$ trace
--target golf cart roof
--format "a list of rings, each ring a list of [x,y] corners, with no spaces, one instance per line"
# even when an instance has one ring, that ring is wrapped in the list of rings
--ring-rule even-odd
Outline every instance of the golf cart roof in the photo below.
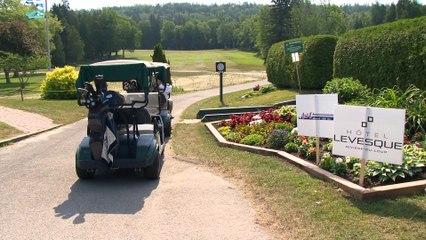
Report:
[[[169,65],[165,63],[155,62],[151,62],[136,60],[110,60],[108,61],[99,62],[88,65],[84,65],[80,67],[79,75],[75,87],[80,88],[84,87],[84,83],[87,82],[93,81],[97,75],[103,75],[103,79],[107,82],[121,82],[131,80],[136,80],[140,89],[147,92],[148,88],[149,76],[157,72],[162,82],[167,83],[169,76]]]

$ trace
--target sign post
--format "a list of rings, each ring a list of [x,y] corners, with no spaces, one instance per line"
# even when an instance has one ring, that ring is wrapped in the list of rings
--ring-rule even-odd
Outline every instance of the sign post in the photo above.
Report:
[[[292,55],[292,61],[296,63],[296,71],[298,82],[299,89],[299,93],[301,93],[301,86],[299,74],[299,69],[298,65],[299,61],[299,52],[303,52],[303,41],[301,40],[296,40],[298,41],[286,42],[284,44],[285,52]]]
[[[223,73],[226,72],[226,62],[222,62],[218,61],[220,62],[216,62],[216,72],[219,72],[220,74],[220,101],[222,106],[224,106],[225,105],[223,99]]]

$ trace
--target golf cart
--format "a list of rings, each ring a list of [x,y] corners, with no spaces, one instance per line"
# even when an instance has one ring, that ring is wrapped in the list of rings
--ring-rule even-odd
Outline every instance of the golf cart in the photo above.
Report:
[[[130,60],[118,60],[116,61],[107,61],[81,66],[78,78],[76,82],[78,101],[78,105],[88,107],[88,117],[87,136],[83,138],[76,152],[76,174],[81,179],[87,179],[92,178],[97,170],[120,169],[132,169],[136,171],[143,171],[145,177],[149,179],[159,179],[165,146],[165,137],[170,135],[171,129],[171,118],[168,104],[161,89],[154,91],[151,82],[152,78],[160,80],[166,87],[170,72],[168,64]],[[120,82],[124,92],[108,90],[108,83]]]

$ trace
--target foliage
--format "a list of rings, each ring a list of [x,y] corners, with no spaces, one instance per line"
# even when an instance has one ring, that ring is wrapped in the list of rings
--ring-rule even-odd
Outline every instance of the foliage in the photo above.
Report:
[[[281,116],[285,121],[289,121],[292,117],[296,115],[296,107],[294,106],[283,106],[279,108],[275,110],[274,109],[274,114],[277,114]]]
[[[217,129],[220,134],[224,136],[228,135],[231,131],[231,130],[230,126],[223,126],[221,127],[220,127]]]
[[[312,160],[316,158],[315,138],[313,137],[299,136],[297,136],[293,138],[293,142],[295,143],[299,146],[298,149],[298,153],[299,157]]]
[[[328,80],[332,79],[333,69],[333,56],[337,39],[335,36],[314,36],[297,39],[292,39],[287,41],[275,43],[270,49],[266,61],[266,68],[268,80],[276,86],[280,88],[298,88],[298,84],[296,66],[292,61],[291,54],[285,53],[284,48],[284,43],[302,39],[304,46],[304,52],[300,54],[300,69],[299,69],[301,88],[304,89],[322,89]]]
[[[325,153],[324,153],[321,159],[319,166],[323,169],[327,170],[339,176],[345,176],[348,172],[348,168],[347,164],[343,159],[339,157],[338,158],[334,158],[330,155],[331,154],[327,152]]]
[[[425,65],[426,47],[426,42],[424,39],[426,32],[426,17],[420,17],[415,19],[403,20],[348,32],[340,37],[336,47],[334,58],[334,77],[339,78],[351,76],[371,88],[393,87],[395,85],[401,88],[407,88],[411,83],[422,89],[426,89],[426,83],[425,79],[426,71]]]
[[[269,84],[270,85],[265,85],[261,87],[260,88],[259,84],[258,84],[254,86],[251,91],[247,91],[241,98],[250,98],[254,96],[261,96],[261,95],[269,93],[278,90],[273,85]]]
[[[294,153],[298,152],[298,145],[296,143],[290,142],[288,143],[284,146],[284,150],[287,152],[292,153]]]
[[[151,56],[153,62],[159,62],[166,63],[168,62],[162,46],[160,42],[159,44],[155,45],[154,49],[154,53]]]
[[[241,139],[240,143],[243,144],[250,145],[254,145],[259,146],[263,144],[264,142],[264,137],[262,135],[258,134],[251,134]]]
[[[426,132],[426,90],[422,90],[413,85],[409,85],[409,86],[405,91],[395,86],[392,88],[383,88],[379,90],[377,89],[374,90],[374,94],[368,98],[365,104],[375,107],[392,108],[399,108],[406,109],[406,116],[405,129],[406,133],[410,138],[414,136],[415,133],[420,132]]]
[[[224,135],[224,136],[226,140],[238,143],[240,142],[242,138],[240,133],[236,132],[229,132],[228,134]]]
[[[272,85],[266,85],[261,87],[259,90],[260,93],[265,94],[276,90],[276,87],[271,84]]]
[[[273,129],[270,133],[267,139],[267,145],[273,149],[283,149],[286,144],[289,143],[290,139],[290,135],[289,137],[290,132],[286,129]]]
[[[423,170],[426,165],[426,152],[422,149],[417,148],[416,146],[410,145],[405,145],[403,151],[404,149],[403,161],[402,165],[398,165],[387,163],[375,162],[371,161],[368,163],[366,172],[368,176],[372,178],[376,177],[382,183],[387,182],[391,180],[394,182],[398,181],[398,180],[410,177],[414,177],[423,171]]]
[[[285,122],[279,123],[275,123],[274,125],[274,129],[282,129],[288,131],[289,133],[293,130],[295,126],[291,123],[286,121]]]
[[[356,100],[361,100],[366,98],[369,94],[367,86],[361,84],[359,80],[356,80],[352,78],[336,78],[328,81],[323,89],[323,93],[328,94],[334,93],[338,94],[338,100],[340,104],[347,103]]]
[[[292,23],[293,31],[299,36],[309,36],[323,34],[329,34],[338,35],[347,31],[349,26],[350,17],[346,14],[342,8],[335,5],[327,4],[319,5],[315,5],[308,1],[302,1],[298,6],[292,9]]]
[[[76,97],[75,81],[77,80],[78,74],[74,67],[70,66],[66,66],[62,68],[56,68],[52,71],[46,73],[46,79],[42,83],[40,87],[41,93],[42,91],[41,97],[44,99],[75,99]]]

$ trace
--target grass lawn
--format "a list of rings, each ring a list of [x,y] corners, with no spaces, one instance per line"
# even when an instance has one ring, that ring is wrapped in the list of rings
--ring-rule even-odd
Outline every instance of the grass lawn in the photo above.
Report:
[[[19,79],[17,78],[11,78],[11,84],[6,84],[5,82],[5,78],[4,74],[0,74],[0,97],[20,95],[19,86]],[[29,96],[34,97],[35,95],[39,96],[39,89],[41,82],[45,79],[46,75],[45,73],[41,73],[39,74],[35,74],[31,77],[30,78],[26,85],[24,92],[24,98]]]
[[[0,122],[0,140],[8,139],[19,135],[24,133],[19,130],[4,123]]]
[[[331,183],[326,183],[312,177],[303,171],[275,157],[269,157],[218,146],[214,138],[204,125],[200,124],[179,124],[174,128],[172,146],[177,155],[186,158],[190,158],[237,182],[257,209],[261,219],[267,219],[260,222],[267,227],[272,229],[277,235],[289,239],[424,239],[426,235],[426,195],[395,199],[361,201],[348,197]]]
[[[45,116],[51,119],[58,124],[67,124],[75,122],[86,117],[87,117],[87,108],[78,106],[76,100],[52,100],[30,99],[26,99],[23,101],[17,98],[9,99],[11,98],[0,98],[0,105],[3,106],[22,110],[37,113]]]
[[[260,71],[265,71],[265,67],[263,64],[263,60],[255,56],[255,53],[238,51],[239,50],[211,50],[189,51],[165,50],[166,57],[170,60],[170,63],[174,72],[215,72],[215,61],[225,61],[227,64],[227,72],[233,72]],[[153,54],[153,50],[136,50],[133,52],[126,52],[125,57],[128,58],[135,58],[147,61],[151,61],[151,55]]]
[[[227,107],[249,106],[258,105],[270,105],[279,102],[294,99],[297,94],[298,94],[297,90],[278,90],[249,98],[240,98],[248,92],[253,91],[249,89],[250,90],[245,90],[231,93],[227,94],[224,94],[223,99]],[[181,118],[184,119],[192,119],[196,118],[197,112],[202,108],[216,108],[221,107],[220,101],[220,97],[216,96],[201,101],[194,104],[189,107],[182,113]]]

